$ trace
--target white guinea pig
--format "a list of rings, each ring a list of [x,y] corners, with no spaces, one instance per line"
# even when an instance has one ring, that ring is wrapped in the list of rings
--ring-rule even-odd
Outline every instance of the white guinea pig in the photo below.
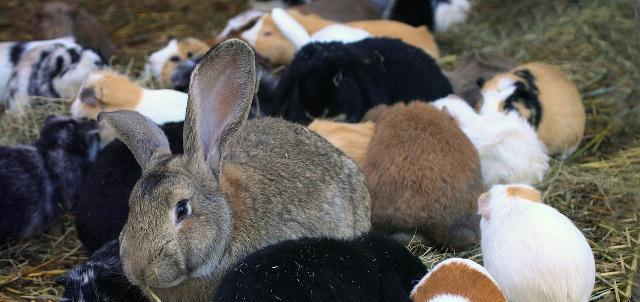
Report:
[[[456,119],[462,131],[467,135],[478,151],[481,162],[483,180],[486,188],[490,188],[494,185],[516,183],[536,184],[542,180],[549,167],[548,162],[549,158],[544,145],[538,138],[535,131],[524,118],[512,111],[506,114],[498,113],[492,113],[484,115],[479,115],[466,102],[456,95],[451,95],[431,103],[439,109],[446,108],[447,113]]]
[[[509,301],[526,302],[585,302],[589,300],[595,281],[595,262],[591,248],[581,231],[565,216],[553,208],[542,203],[541,192],[527,185],[497,185],[479,198],[478,206],[481,217],[481,244],[485,267],[497,282]]]

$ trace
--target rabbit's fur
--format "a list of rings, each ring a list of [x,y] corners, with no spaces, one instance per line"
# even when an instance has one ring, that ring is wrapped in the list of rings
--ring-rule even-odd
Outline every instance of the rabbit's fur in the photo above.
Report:
[[[546,147],[538,138],[535,131],[524,118],[513,112],[505,114],[499,113],[491,113],[483,115],[478,114],[462,99],[454,95],[449,96],[431,103],[438,108],[443,109],[457,121],[461,129],[476,147],[480,156],[483,180],[486,188],[490,188],[494,185],[517,183],[536,184],[542,181],[545,174],[549,167],[549,158],[546,152]]]
[[[116,139],[101,149],[94,164],[90,167],[78,191],[78,200],[75,210],[75,226],[80,240],[89,254],[91,254],[100,248],[106,243],[112,240],[117,239],[128,217],[128,200],[135,184],[141,175],[141,168],[125,144]],[[168,139],[172,153],[179,154],[183,153],[183,122],[177,123],[167,123],[161,127]]]
[[[481,243],[484,265],[487,270],[495,279],[509,301],[536,302],[542,301],[555,302],[588,302],[594,288],[596,271],[593,253],[586,238],[570,219],[555,209],[543,203],[541,192],[528,185],[518,184],[514,185],[496,185],[478,199],[478,212],[482,215],[481,224],[482,239]]]
[[[275,92],[280,104],[273,106],[285,119],[300,123],[308,123],[315,118],[334,118],[343,114],[346,122],[359,122],[368,110],[377,105],[417,99],[431,101],[449,95],[452,91],[451,85],[439,68],[435,60],[420,50],[397,40],[381,38],[370,38],[359,42],[347,44],[337,43],[312,43],[301,49],[292,63],[285,71]]]
[[[391,302],[410,301],[408,295],[415,283],[426,273],[426,269],[419,259],[402,245],[393,239],[375,234],[369,234],[350,241],[322,238],[307,238],[282,242],[262,249],[250,255],[236,264],[224,277],[214,301],[219,302],[252,301],[257,302],[280,301],[370,301]]]
[[[142,168],[142,175],[131,193],[128,219],[120,236],[120,253],[125,274],[134,285],[152,290],[164,301],[202,301],[210,299],[223,274],[241,258],[258,249],[281,241],[308,236],[315,237],[352,238],[370,229],[370,200],[365,179],[355,163],[321,137],[300,126],[278,119],[268,118],[246,121],[256,86],[255,59],[252,50],[246,43],[233,39],[222,43],[207,53],[192,75],[184,132],[184,155],[171,154],[167,139],[158,126],[135,111],[102,112],[98,118],[105,126],[113,128],[123,142],[127,145]]]
[[[354,123],[343,123],[324,120],[315,120],[307,127],[311,130],[317,133],[358,163],[360,165],[362,165],[366,156],[369,144],[375,128],[375,126],[372,122]]]
[[[76,193],[88,168],[95,159],[99,145],[97,125],[94,121],[76,121],[66,117],[49,116],[40,132],[40,137],[33,145],[0,146],[0,207],[6,215],[0,222],[0,244],[6,243],[8,239],[26,238],[44,231],[59,219],[64,211],[73,210],[76,198]]]
[[[61,302],[68,302],[80,301],[89,302],[108,301],[113,302],[144,302],[148,301],[145,297],[140,289],[131,285],[122,271],[122,267],[119,252],[119,244],[117,239],[109,242],[90,256],[84,263],[74,267],[56,281],[65,287]]]
[[[454,258],[450,258],[439,263],[425,276],[421,280],[414,288],[411,293],[412,302],[507,302],[506,298],[491,275],[480,265],[469,259]]]
[[[479,234],[476,201],[483,189],[479,156],[473,145],[451,117],[424,102],[413,102],[407,105],[399,103],[389,107],[381,106],[375,108],[365,116],[365,120],[372,120],[376,125],[362,169],[367,178],[372,200],[372,221],[374,229],[412,234],[416,232],[437,244],[457,248],[465,248],[478,242]]]

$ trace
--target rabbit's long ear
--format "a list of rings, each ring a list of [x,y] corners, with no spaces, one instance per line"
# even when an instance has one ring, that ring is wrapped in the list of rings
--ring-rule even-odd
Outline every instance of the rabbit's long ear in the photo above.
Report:
[[[142,169],[146,169],[152,157],[160,155],[167,155],[171,154],[169,143],[167,138],[164,133],[155,123],[138,112],[132,111],[116,111],[114,112],[101,112],[98,116],[98,120],[101,126],[111,128],[120,140],[125,143],[132,153]]]
[[[207,52],[192,74],[190,83],[188,103],[184,128],[184,153],[193,164],[197,165],[206,162],[217,178],[221,165],[222,150],[226,142],[243,124],[247,117],[255,90],[256,75],[254,54],[251,48],[243,41],[236,39],[230,39],[220,44]]]

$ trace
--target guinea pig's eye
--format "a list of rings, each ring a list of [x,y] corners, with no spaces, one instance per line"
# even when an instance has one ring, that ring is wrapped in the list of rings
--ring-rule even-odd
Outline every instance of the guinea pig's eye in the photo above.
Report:
[[[172,56],[171,56],[169,60],[172,62],[175,62],[176,63],[180,61],[180,57],[178,56],[174,56],[176,55]]]
[[[187,56],[188,58],[192,58],[193,57],[193,53],[189,51],[188,53],[187,51]]]
[[[264,33],[263,31],[263,36],[268,37],[272,35],[274,33],[271,31],[265,31]]]
[[[188,217],[191,215],[191,209],[189,205],[188,200],[184,199],[178,202],[176,206],[175,211],[176,221],[179,222]]]

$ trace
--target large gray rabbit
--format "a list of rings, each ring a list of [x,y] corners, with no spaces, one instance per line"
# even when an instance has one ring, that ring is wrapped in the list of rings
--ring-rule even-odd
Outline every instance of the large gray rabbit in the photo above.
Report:
[[[144,289],[149,296],[152,291],[163,301],[204,301],[211,298],[221,278],[239,259],[258,249],[284,240],[305,237],[352,238],[370,229],[370,198],[364,177],[355,163],[321,137],[303,127],[280,119],[268,118],[246,121],[251,101],[254,95],[256,78],[254,53],[247,44],[239,40],[228,40],[207,53],[192,75],[184,129],[184,155],[171,154],[167,139],[159,127],[136,112],[124,111],[100,114],[99,121],[112,128],[132,152],[144,172],[130,195],[128,220],[120,236],[120,254],[125,274],[132,283]]]

